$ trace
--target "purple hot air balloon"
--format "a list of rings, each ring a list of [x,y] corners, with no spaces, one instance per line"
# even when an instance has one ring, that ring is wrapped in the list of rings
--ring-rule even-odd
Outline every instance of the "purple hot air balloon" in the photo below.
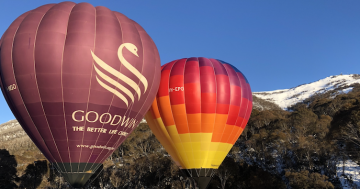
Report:
[[[160,58],[155,44],[142,27],[122,14],[101,6],[95,7],[87,3],[62,2],[58,4],[50,4],[39,7],[23,14],[14,21],[2,36],[0,43],[0,85],[5,98],[11,110],[24,129],[33,141],[43,153],[57,168],[71,185],[75,187],[82,187],[101,164],[126,138],[134,129],[150,107],[158,90],[160,78]]]

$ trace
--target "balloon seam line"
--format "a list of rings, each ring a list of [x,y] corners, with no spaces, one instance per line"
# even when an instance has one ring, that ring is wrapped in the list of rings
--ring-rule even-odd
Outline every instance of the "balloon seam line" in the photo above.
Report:
[[[5,83],[4,77],[2,80],[1,78],[5,76],[3,76],[1,66],[0,69],[0,87],[2,92],[3,92],[6,102],[14,107],[15,107],[15,104],[10,96],[11,95],[5,94],[6,90],[3,85],[2,82],[4,81]],[[19,24],[19,25],[13,36],[13,42],[14,40],[15,36],[20,26],[23,21],[28,15],[30,11],[27,12],[23,14],[14,21],[10,26],[22,16],[24,16],[24,17]],[[22,119],[20,115],[21,115],[16,109],[9,106],[11,110],[11,111],[16,112],[16,114],[21,120],[21,122],[26,123]],[[2,46],[2,37],[4,36],[6,35],[8,30],[6,30],[3,36],[1,37],[0,42],[0,49]],[[18,86],[17,83],[15,75],[14,70],[13,64],[12,63],[13,73],[14,79],[17,86]],[[19,89],[19,94],[21,98],[25,109],[27,110],[21,95],[20,91]],[[34,123],[33,123],[35,127],[39,134],[39,136],[41,136]],[[12,50],[13,48],[13,43],[12,44]],[[11,58],[12,56],[12,51],[11,53]],[[45,146],[47,147],[45,143],[44,141]],[[29,114],[30,120],[31,118]],[[17,119],[19,119],[15,117],[17,116],[14,117]],[[18,122],[20,123],[19,120]],[[23,124],[25,125],[27,124]]]
[[[144,65],[144,55],[145,50],[146,49],[142,48],[143,49],[142,68],[141,74],[143,71],[145,66]],[[121,139],[123,136],[121,135],[118,140],[114,144],[114,146],[118,146],[121,140]],[[119,23],[121,30],[121,23],[117,15],[115,13],[115,16],[117,19]],[[103,157],[102,161],[104,161],[107,157],[110,152],[110,151]],[[140,89],[140,84],[141,80],[139,78],[138,86],[137,84],[138,89],[139,91]],[[144,47],[140,33],[139,32],[139,37],[141,41],[142,45],[142,47]],[[153,85],[153,83],[152,81],[151,87],[149,88],[149,92],[150,91]],[[140,112],[144,105],[145,104],[143,104],[139,111]],[[130,127],[129,128],[125,128],[125,132],[127,132],[127,131]],[[131,110],[133,106],[131,106],[129,113]],[[120,123],[117,128],[115,129],[118,129],[120,125]],[[126,114],[129,109],[128,108],[125,114]],[[153,81],[154,81],[155,77],[153,77]],[[148,98],[148,94],[146,97],[146,99]],[[135,128],[131,131],[131,132],[135,130]],[[135,25],[134,26],[136,29],[138,31]],[[134,95],[135,93],[137,90],[135,90]],[[146,92],[144,89],[144,93]],[[133,103],[132,105],[134,105],[134,101]],[[137,113],[136,117],[139,113]],[[110,139],[113,137],[112,135]],[[146,100],[144,101],[145,103],[146,101]],[[121,34],[123,35],[123,33]],[[123,40],[123,36],[122,37]],[[140,100],[139,98],[138,100]]]
[[[200,62],[199,57],[196,57],[197,61],[198,68],[199,70],[198,74],[199,78],[200,92],[200,96],[199,94],[200,100],[199,99],[200,105],[200,154],[202,150],[201,149],[201,145],[202,147],[204,143],[202,129],[202,96],[201,79]],[[200,170],[204,165],[204,158],[203,160],[200,164]]]
[[[42,18],[40,20],[36,30],[34,41],[33,59],[34,65],[34,71],[35,81],[38,91],[38,93],[40,101],[41,103],[41,98],[37,82],[36,74],[35,59],[35,47],[37,35],[39,27],[43,19],[46,14],[51,8],[55,6],[55,4],[54,3],[52,7],[51,7],[44,13],[43,14]],[[58,163],[54,157],[53,158],[54,160],[57,165],[58,168],[60,168],[59,164]],[[45,145],[47,146],[46,142],[45,141],[40,133],[39,131],[39,133],[40,135],[44,141]],[[51,134],[52,134],[49,124],[48,125],[49,129]],[[62,159],[58,150],[57,148],[57,150],[59,154],[60,159],[62,160]],[[64,170],[66,170],[65,166],[63,164]],[[49,147],[48,148],[48,149],[51,154]],[[34,121],[31,118],[32,122]],[[29,113],[30,119],[31,117]],[[54,140],[53,136],[52,137]],[[60,172],[59,169],[58,171]],[[25,103],[24,104],[25,106]],[[44,109],[43,110],[44,112]],[[45,117],[46,119],[46,116]],[[34,124],[35,126],[35,123]]]
[[[170,106],[170,109],[175,128],[177,129],[175,122],[175,121],[171,107],[171,103],[170,94],[168,89],[170,88],[170,82],[171,72],[173,68],[175,65],[179,60],[176,60],[176,62],[174,62],[170,69],[168,79],[168,84],[167,88],[168,98]],[[182,162],[183,160],[183,164],[186,171],[187,169],[185,162],[188,164],[189,160],[188,156],[185,153],[185,157],[183,157],[182,153],[179,152],[179,157],[180,155]],[[176,151],[178,148],[176,146],[175,142],[173,141]],[[179,132],[177,137],[179,138],[180,142],[181,140],[181,139],[179,134]],[[184,146],[181,141],[180,143],[183,148],[184,148]],[[172,136],[168,133],[171,139],[172,139]],[[164,122],[165,128],[167,127]],[[168,131],[167,128],[166,130]],[[160,107],[159,105],[158,107]],[[160,114],[160,111],[159,112]]]
[[[212,65],[214,75],[215,83],[214,82],[215,86],[216,92],[215,91],[216,97],[215,112],[213,128],[213,135],[214,133],[215,127],[215,123],[217,114],[218,98],[218,90],[217,79],[214,65],[212,61],[210,60],[212,59],[208,59],[211,64],[211,67]],[[213,158],[206,161],[210,162],[210,165],[212,165],[213,159]],[[214,137],[212,134],[212,138]],[[212,144],[212,140],[211,138],[211,142]]]
[[[246,115],[249,110],[249,107],[250,103],[253,103],[249,101],[247,104],[247,108],[246,108],[244,120],[242,120],[241,124],[245,121],[247,116]],[[248,89],[246,90],[249,94],[249,92],[251,93],[248,95],[252,95],[250,85],[247,86],[249,87],[245,89]],[[240,130],[238,131],[240,132],[235,135],[239,137],[240,136],[242,131]],[[244,77],[245,77],[240,71],[239,75],[240,74]],[[246,80],[245,83],[246,87],[247,85],[246,84]],[[249,118],[251,114],[251,110],[250,113]],[[248,121],[247,119],[246,123]],[[240,125],[239,127],[241,128]],[[243,127],[242,129],[244,129]]]
[[[72,12],[73,8],[74,10],[75,5],[73,5],[73,6],[69,12],[68,15],[68,19],[66,32],[64,42],[62,54],[61,59],[61,66],[60,70],[61,84],[62,98],[63,112],[64,120],[65,124],[64,125],[66,132],[65,131],[67,142],[67,146],[69,159],[70,161],[70,165],[72,164],[71,161],[71,155],[70,151],[69,142],[68,132],[66,119],[65,110],[64,92],[63,83],[63,68],[64,60],[63,62],[64,56],[64,54],[66,42],[68,32],[68,28],[70,20],[70,16]],[[71,172],[73,172],[72,167],[71,165],[70,168]]]
[[[230,77],[228,72],[223,64],[217,60],[213,59],[216,61],[225,69],[228,79],[229,83],[229,87],[230,91],[229,96],[230,96],[229,103],[229,107],[227,115],[227,118],[223,129],[221,138],[220,139],[219,144],[217,148],[217,151],[219,151],[220,145],[221,142],[222,144],[221,139],[223,138],[224,134],[228,119],[229,119],[229,116],[228,115],[230,111],[230,106],[231,108],[230,104],[231,96],[231,86]],[[219,167],[221,164],[218,166]]]
[[[185,78],[185,74],[186,66],[188,62],[188,59],[190,58],[187,58],[184,65],[183,72],[183,78],[182,82],[184,87],[184,93],[183,91],[184,97],[184,102],[186,117],[188,132],[188,136],[189,134],[191,148],[192,152],[191,154],[193,159],[192,160],[196,159],[195,158],[194,153],[194,149],[191,138],[192,139],[190,131],[189,123],[188,118],[188,114],[186,108],[186,95],[185,80],[184,82]],[[190,167],[192,167],[191,165]],[[169,96],[170,98],[170,95]]]
[[[143,61],[142,65],[142,69],[141,73],[143,72],[144,66],[144,50],[145,52],[144,47],[142,42],[142,44],[143,54],[142,63]],[[121,140],[123,136],[121,136],[120,137],[116,143],[115,141],[115,146],[122,145],[120,144],[120,140]],[[139,77],[139,80],[137,84],[137,89],[141,91],[140,88],[140,83],[141,81]],[[116,17],[118,22],[121,28],[121,23],[117,15],[115,13],[115,17]],[[128,110],[130,113],[133,107],[134,104],[134,102],[129,110],[128,108],[125,114],[126,114]],[[123,131],[127,132],[128,128],[124,128],[126,129]],[[141,41],[141,37],[139,33],[139,37]],[[133,131],[136,129],[134,128],[132,131]],[[126,138],[129,136],[124,136]],[[137,100],[140,101],[140,98]],[[134,26],[136,29],[136,30],[138,29]],[[122,32],[122,36],[123,38],[123,34]],[[144,93],[146,92],[144,89]],[[134,92],[133,96],[135,94]],[[136,114],[135,118],[137,116]],[[117,128],[118,129],[119,125]],[[124,67],[126,67],[125,65]]]
[[[246,113],[248,110],[249,103],[246,103],[246,107],[247,107],[245,111],[244,117],[243,121],[242,119],[239,127],[242,128],[240,127],[243,122],[245,121],[246,117]],[[246,91],[247,93],[247,88],[245,88],[245,90],[242,86],[242,96]],[[239,130],[236,134],[236,137],[240,132],[241,134],[241,130]],[[241,102],[243,102],[243,97],[241,97]],[[239,77],[238,72],[236,75]],[[244,93],[243,94],[243,89],[244,89]],[[241,85],[241,81],[240,79],[240,83]],[[244,87],[246,87],[245,85]],[[246,85],[246,82],[245,83]],[[240,112],[239,113],[240,115]],[[235,141],[236,143],[236,140]]]
[[[236,126],[237,128],[236,124],[238,120],[240,112],[241,112],[241,108],[242,98],[240,98],[239,109],[239,111],[237,113],[238,116],[237,117],[234,125],[232,129],[232,132],[230,132],[231,134],[234,130]],[[235,73],[236,78],[239,80],[239,81],[240,83],[240,79],[238,77],[237,73],[236,75],[236,70],[235,70],[230,66],[232,68],[227,68],[227,67],[226,63],[224,66],[225,70],[229,73],[228,70],[228,69],[230,70],[232,69]],[[230,135],[228,139],[227,137],[226,143],[230,142],[228,141],[231,140],[231,139]],[[229,106],[230,104],[229,108],[231,105],[231,97],[230,97],[230,101]],[[230,81],[230,74],[227,75],[229,75],[229,83]],[[231,84],[230,82],[230,89],[231,91]],[[230,90],[230,96],[231,95],[232,95],[232,94]],[[241,86],[241,83],[240,84]]]
[[[239,110],[237,118],[233,129],[232,132],[235,128],[236,127],[238,126],[236,124],[238,123],[241,111],[241,107],[243,103],[243,99],[242,96],[240,98]],[[241,95],[244,95],[243,94],[243,87],[241,85],[241,80],[238,75],[235,69],[234,72],[235,70],[235,74],[240,83],[241,91]],[[230,141],[230,144],[235,145],[233,144],[232,143],[233,140],[237,140],[237,133],[240,132],[240,128],[238,132],[237,131],[236,134],[233,139],[229,138],[227,142],[229,143]],[[245,120],[241,121],[241,124],[243,121]],[[246,90],[245,91],[246,93]]]
[[[110,150],[109,149],[108,153],[105,153],[105,156],[101,159],[99,160],[104,161],[105,161],[109,153],[112,154]],[[126,107],[128,107],[126,111],[125,112],[124,117],[128,112],[131,112],[131,108],[132,108],[134,104],[133,102],[130,106],[130,111],[129,110],[129,106]],[[121,30],[122,30],[120,21],[118,19],[116,15],[112,10],[111,12],[118,21]],[[133,96],[138,91],[140,82],[139,80],[137,87],[138,88],[134,88],[135,92],[134,91]],[[109,106],[108,113],[110,110],[115,96],[113,94],[112,100]],[[119,48],[124,47],[123,44],[124,44],[123,33],[124,32],[120,32],[122,33],[122,43]],[[115,147],[116,145],[117,147],[118,143],[122,137],[121,135],[118,140],[114,144]],[[120,66],[119,71],[121,74],[121,69],[123,65],[121,61],[119,62],[121,63]],[[107,143],[107,145],[109,141],[110,141],[113,136],[111,136]],[[120,122],[119,124],[116,128],[117,130],[120,126]],[[99,138],[100,134],[99,134],[97,139],[96,142],[96,144]],[[100,155],[104,150],[103,148],[99,154]],[[99,157],[100,156],[98,156],[95,161],[97,161]],[[104,127],[105,123],[103,123],[102,128]],[[97,165],[97,169],[101,165]],[[116,79],[119,80],[119,79],[120,78]],[[93,166],[92,164],[91,168]],[[124,67],[126,68],[125,65]],[[93,150],[94,152],[94,149]]]
[[[38,30],[42,21],[45,16],[51,9],[57,5],[58,4],[54,4],[54,6],[53,6],[47,10],[41,19],[37,28],[34,41],[34,52],[33,50],[34,56],[33,54],[34,60],[33,59],[34,65],[34,75],[36,84],[41,106],[44,114],[45,119],[49,129],[51,136],[53,139],[53,143],[54,143],[60,158],[61,162],[63,162],[62,158],[60,154],[60,152],[55,141],[52,131],[50,126],[46,115],[45,112],[43,105],[41,96],[37,80],[36,73],[36,69],[35,52],[35,48],[37,36]],[[65,172],[66,170],[65,166],[66,165],[62,164],[64,168]],[[56,163],[58,164],[57,161]]]
[[[112,99],[109,106],[107,113],[109,113],[110,109],[111,109],[112,105],[115,95],[116,94],[113,94]],[[124,45],[123,33],[120,22],[119,21],[119,25],[121,30],[122,39],[121,37],[122,42],[119,48],[120,48],[123,43]],[[95,162],[97,161],[99,157],[102,153],[104,150],[103,148],[95,160]],[[99,133],[95,142],[95,146],[98,141],[100,136],[100,133]],[[121,64],[120,63],[119,73],[121,73],[121,69],[123,65],[122,66],[122,62],[120,62]],[[110,151],[109,149],[108,153],[105,153],[105,157],[106,158],[100,159],[105,161],[107,157],[106,156]],[[95,166],[96,170],[102,165],[95,165]],[[115,17],[117,16],[112,12],[114,11],[110,11],[114,16]],[[124,115],[124,117],[127,113],[128,109],[127,109]],[[105,124],[104,122],[101,128],[103,128]],[[118,82],[120,78],[117,78],[116,81]],[[131,104],[130,102],[130,106],[132,107],[133,103]],[[109,142],[112,137],[113,136],[111,136],[110,139],[108,139]],[[93,153],[95,149],[92,149],[92,153]],[[94,163],[92,166],[91,164],[91,169],[94,165]],[[120,140],[121,139],[121,135],[120,138],[117,140]],[[89,156],[88,163],[90,159],[90,157]],[[129,105],[126,106],[129,108]],[[117,128],[119,127],[120,123],[119,124]],[[133,95],[134,96],[135,92]],[[136,89],[135,90],[136,92]],[[115,143],[116,145],[116,142]]]
[[[36,76],[35,59],[35,46],[38,30],[39,26],[45,15],[53,6],[52,6],[45,12],[40,20],[35,33],[34,44],[33,57],[34,67],[34,71],[35,81],[38,91],[39,98],[41,103],[42,104],[37,82]],[[34,122],[27,108],[20,92],[20,89],[19,92],[21,98],[23,102],[23,104],[30,118],[39,134],[44,142],[45,146],[47,147],[50,154],[53,158],[53,159],[59,168],[60,168],[59,164],[57,163],[55,158],[54,157],[51,153],[50,149],[44,139],[42,135],[39,131]],[[47,122],[52,138],[54,139],[49,125],[48,122]],[[11,52],[11,56],[12,66],[13,66],[13,61],[12,54]],[[57,150],[60,158],[61,160],[61,157],[58,149]],[[17,84],[16,78],[14,73],[14,78]],[[13,40],[15,39],[15,37],[16,33],[15,32]],[[45,116],[45,113],[43,107],[42,108]],[[64,169],[65,171],[65,167],[63,165]],[[14,68],[13,67],[13,72],[14,72]],[[45,118],[47,120],[46,115]],[[28,16],[30,13],[27,15]],[[54,143],[55,145],[55,140]],[[56,144],[55,146],[57,147]],[[13,48],[13,46],[11,47]],[[13,53],[13,49],[12,50]],[[20,28],[20,25],[19,26]]]
[[[168,131],[166,127],[167,127],[163,121],[162,121],[164,125],[164,130],[165,128],[166,133],[169,137],[170,141],[173,145],[173,147],[178,158],[182,165],[184,165],[183,168],[187,168],[185,166],[185,160],[183,156],[179,153],[177,149],[178,149],[175,144],[175,142],[174,142],[172,137]],[[169,77],[168,84],[169,82],[168,86],[170,83],[170,73],[172,69],[172,67],[180,60],[175,60],[173,63],[171,68],[169,72],[169,76],[168,79]],[[161,119],[161,116],[159,108],[160,106],[158,105],[159,101],[157,100],[158,109],[160,116]],[[174,117],[173,116],[171,117],[173,117],[174,123],[175,123]],[[168,95],[169,97],[169,101],[170,99],[170,94]],[[161,68],[160,75],[162,71],[162,69]],[[156,99],[158,98],[156,94]],[[169,89],[169,86],[166,88]],[[171,113],[171,115],[172,115],[174,114]],[[188,161],[187,158],[186,161]],[[164,66],[165,67],[166,63]],[[160,84],[159,87],[160,89]],[[176,129],[176,124],[175,127]],[[181,145],[183,146],[182,143]]]
[[[92,63],[90,75],[89,84],[88,96],[86,105],[86,109],[85,113],[86,111],[87,113],[89,106],[91,91],[92,81],[93,75],[94,59],[92,59],[91,63]],[[96,40],[97,30],[96,32],[97,24],[96,20],[97,18],[97,11],[95,6],[94,9],[94,36],[93,49],[95,53],[96,44]],[[84,131],[82,137],[81,143],[82,145],[80,149],[80,155],[78,160],[79,162],[78,167],[78,171],[80,168],[81,159],[82,155],[82,151],[84,142],[85,131]],[[87,122],[85,120],[84,126],[84,130],[87,130],[86,129],[86,124]],[[88,161],[84,167],[85,170],[86,168],[88,163]],[[91,155],[88,160],[89,162]]]

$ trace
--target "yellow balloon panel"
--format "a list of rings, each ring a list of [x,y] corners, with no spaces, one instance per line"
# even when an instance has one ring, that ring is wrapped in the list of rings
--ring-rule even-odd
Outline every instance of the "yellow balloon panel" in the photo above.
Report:
[[[178,134],[177,130],[175,125],[169,126],[165,126],[161,118],[155,118],[151,110],[144,116],[150,128],[169,154],[178,165],[185,169],[189,169],[210,168],[217,169],[232,147],[234,145],[227,143],[215,142],[211,142],[213,133],[194,133]]]

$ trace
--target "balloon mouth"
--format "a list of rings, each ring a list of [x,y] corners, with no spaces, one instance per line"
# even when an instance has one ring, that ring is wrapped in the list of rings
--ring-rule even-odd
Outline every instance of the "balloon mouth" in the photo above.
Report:
[[[91,173],[62,173],[62,174],[67,182],[74,188],[81,188],[85,186],[85,185],[93,174]]]
[[[97,169],[103,164],[99,163],[61,163],[57,162],[59,163],[55,163],[57,169],[68,183],[74,188],[81,188],[85,186],[91,177],[95,174]]]
[[[189,177],[190,177],[194,179],[198,185],[199,189],[206,189],[208,186],[214,174],[216,169],[207,168],[201,169],[201,168],[199,169],[180,169]]]

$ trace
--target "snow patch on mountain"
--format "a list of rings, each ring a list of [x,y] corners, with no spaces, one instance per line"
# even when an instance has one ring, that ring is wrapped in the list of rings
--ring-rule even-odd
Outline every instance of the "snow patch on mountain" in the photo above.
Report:
[[[15,139],[20,137],[27,136],[27,135],[20,125],[17,120],[12,120],[5,123],[1,124],[0,125],[0,143],[3,142]]]
[[[340,161],[337,165],[337,174],[343,187],[343,189],[351,189],[360,187],[360,169],[359,165],[350,159],[344,162]]]
[[[340,75],[327,77],[323,79],[308,84],[304,84],[290,89],[286,89],[270,91],[256,92],[252,92],[256,97],[272,102],[278,105],[285,110],[291,106],[297,103],[301,102],[315,94],[321,94],[329,91],[338,89],[339,88],[343,88],[337,92],[340,93],[347,93],[352,90],[353,87],[349,86],[356,83],[360,83],[360,75],[354,74],[348,75]]]
[[[16,121],[18,120],[10,120],[10,121],[0,124],[0,133],[6,130],[18,127],[21,125]]]

